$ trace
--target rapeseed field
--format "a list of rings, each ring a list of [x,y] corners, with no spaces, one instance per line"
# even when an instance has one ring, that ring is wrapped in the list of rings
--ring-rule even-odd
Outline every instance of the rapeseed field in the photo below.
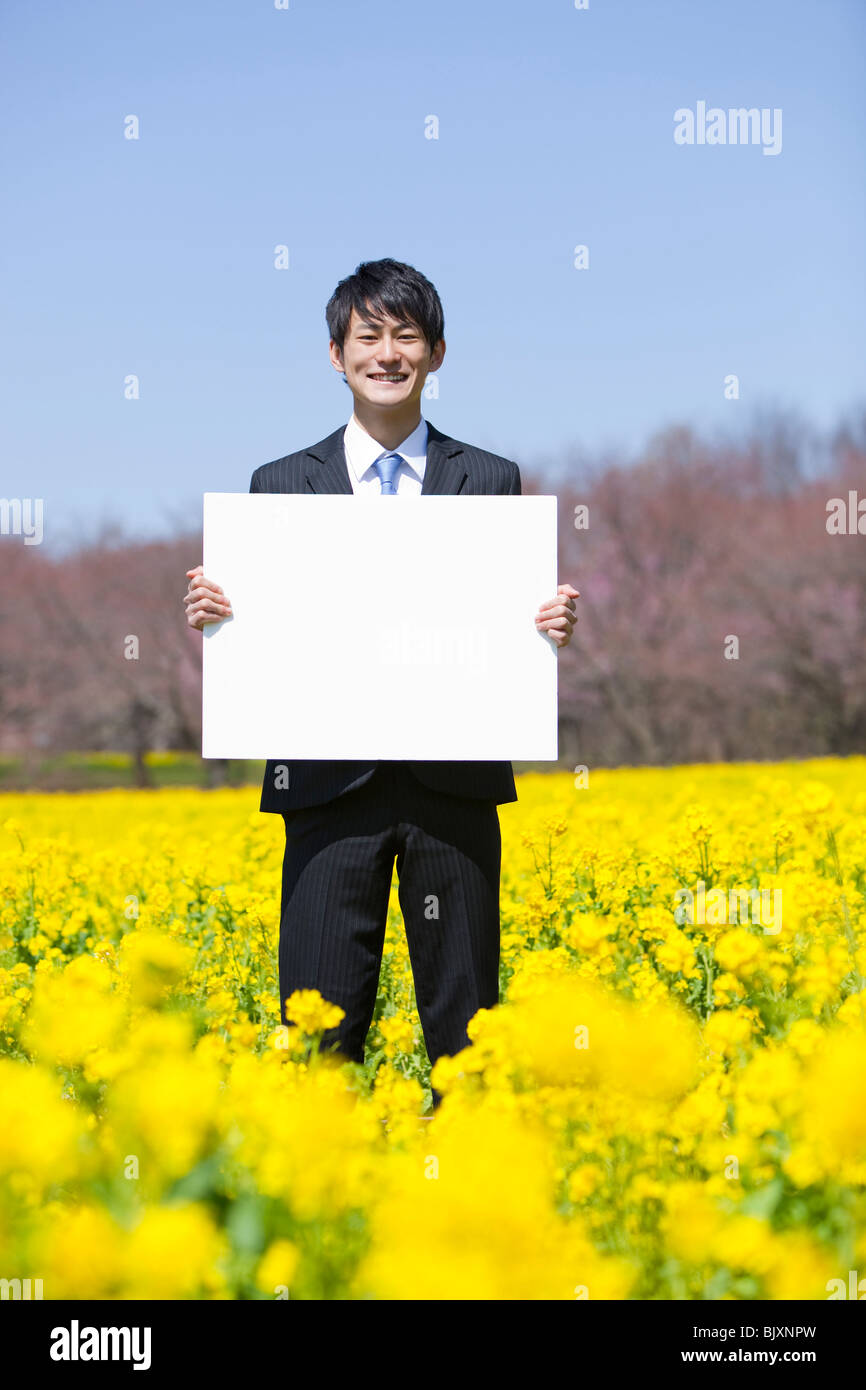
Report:
[[[866,758],[807,763],[716,765],[521,776],[516,804],[503,806],[501,1004],[471,1021],[471,1047],[437,1064],[433,1080],[446,1099],[431,1118],[429,1076],[394,880],[378,1004],[363,1068],[320,1051],[318,1037],[340,1017],[336,1005],[307,990],[291,998],[291,1028],[280,1028],[276,966],[283,821],[256,813],[257,789],[0,795],[0,1276],[40,1281],[44,1299],[826,1299],[866,1265],[866,912]]]

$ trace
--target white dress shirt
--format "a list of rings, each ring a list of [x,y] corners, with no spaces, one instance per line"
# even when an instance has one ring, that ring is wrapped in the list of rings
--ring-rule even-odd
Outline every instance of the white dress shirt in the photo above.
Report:
[[[428,426],[423,416],[415,429],[395,449],[389,449],[374,439],[362,428],[353,415],[345,429],[343,440],[349,476],[354,493],[381,494],[381,481],[373,464],[384,452],[401,454],[403,460],[394,476],[394,484],[398,495],[420,495],[426,464]]]

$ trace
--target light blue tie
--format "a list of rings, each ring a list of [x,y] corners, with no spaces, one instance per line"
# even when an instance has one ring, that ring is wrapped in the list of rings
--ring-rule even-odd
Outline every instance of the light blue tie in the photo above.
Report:
[[[397,495],[397,488],[394,483],[394,478],[403,459],[399,453],[385,453],[373,462],[381,482],[381,495]]]

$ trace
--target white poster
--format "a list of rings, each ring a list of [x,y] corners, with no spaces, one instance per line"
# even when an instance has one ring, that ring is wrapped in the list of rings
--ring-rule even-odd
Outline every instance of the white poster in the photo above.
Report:
[[[205,757],[362,760],[557,760],[557,646],[533,624],[540,603],[555,596],[557,584],[557,500],[555,496],[417,496],[388,498],[356,495],[209,493],[204,496],[204,575],[225,590],[234,616],[204,628],[203,753]]]

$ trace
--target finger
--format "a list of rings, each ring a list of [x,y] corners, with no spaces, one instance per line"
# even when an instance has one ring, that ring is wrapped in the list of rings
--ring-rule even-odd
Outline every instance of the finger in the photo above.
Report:
[[[538,625],[540,629],[550,632],[557,631],[566,631],[570,633],[573,626],[573,622],[571,618],[566,616],[548,619]]]
[[[186,598],[183,602],[190,602],[195,603],[197,599],[213,599],[215,603],[224,603],[225,606],[231,607],[231,604],[222,591],[222,589],[205,589],[200,588],[190,589]]]
[[[195,580],[191,579],[189,587],[191,591],[195,587],[222,594],[224,592],[219,585],[217,585],[202,575],[196,576]]]
[[[228,616],[221,605],[212,600],[200,600],[197,604],[190,606],[187,613],[200,616],[204,614],[219,619]]]
[[[229,616],[231,610],[225,605],[221,604],[214,600],[205,598],[200,600],[196,603],[189,606],[188,613],[199,614],[205,613],[212,614],[219,618]]]
[[[574,610],[575,606],[574,599],[569,596],[564,598],[560,595],[556,595],[558,596],[539,605],[539,612],[552,608],[562,612],[567,608]]]
[[[568,593],[574,597],[578,597],[580,592],[573,587],[573,586],[567,583],[563,583],[558,586],[557,593]]]

